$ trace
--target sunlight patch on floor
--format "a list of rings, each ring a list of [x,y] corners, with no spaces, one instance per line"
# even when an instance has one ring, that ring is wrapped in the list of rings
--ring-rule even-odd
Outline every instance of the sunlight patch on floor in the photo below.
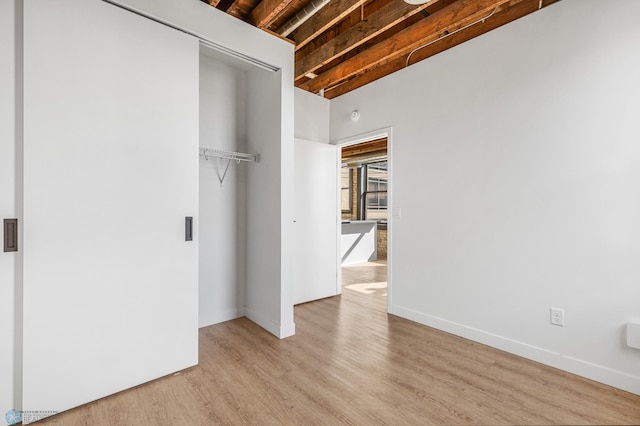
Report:
[[[346,268],[350,268],[371,267],[385,267],[387,266],[386,261],[373,261],[371,262],[367,262],[357,263],[344,265],[341,267]]]
[[[376,292],[381,289],[385,289],[386,290],[387,286],[387,282],[375,282],[371,283],[357,283],[345,285],[344,288],[365,294],[371,294]],[[384,296],[388,296],[385,290]]]

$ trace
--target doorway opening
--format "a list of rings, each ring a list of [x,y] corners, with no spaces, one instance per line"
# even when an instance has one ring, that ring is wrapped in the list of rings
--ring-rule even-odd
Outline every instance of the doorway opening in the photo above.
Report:
[[[341,226],[339,239],[340,243],[340,260],[341,284],[343,289],[388,298],[389,283],[388,262],[389,256],[390,200],[389,140],[388,133],[371,138],[358,140],[340,145],[340,208]]]

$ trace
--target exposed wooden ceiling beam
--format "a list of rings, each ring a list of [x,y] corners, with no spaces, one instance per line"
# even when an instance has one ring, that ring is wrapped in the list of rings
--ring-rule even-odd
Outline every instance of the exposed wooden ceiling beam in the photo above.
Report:
[[[298,50],[314,39],[316,37],[342,20],[363,4],[367,0],[332,0],[292,33],[290,37],[296,42],[296,50]]]
[[[439,0],[431,0],[419,7],[402,2],[398,3],[391,2],[372,14],[365,20],[361,21],[346,31],[340,34],[311,53],[295,61],[295,78],[297,82],[308,73],[313,72],[337,58],[358,47],[392,27],[430,6]]]
[[[250,14],[252,10],[256,7],[260,0],[234,0],[227,10],[228,14],[244,21],[247,21]]]
[[[364,154],[379,153],[383,153],[387,151],[387,137],[354,145],[346,146],[341,149],[341,154],[343,161],[348,160],[356,156]]]
[[[441,46],[435,43],[422,49],[418,50],[411,56],[409,66],[415,63],[428,58],[436,54],[470,40],[476,37],[530,14],[561,0],[512,0],[507,4],[503,5],[491,18],[486,21],[470,27],[448,37],[442,40]]]
[[[255,26],[262,29],[266,28],[274,22],[286,8],[288,6],[294,1],[292,0],[262,0],[251,13],[250,18]]]
[[[510,3],[511,7],[504,9],[485,22],[468,28],[416,52],[411,59],[412,64],[420,61],[465,42],[508,23],[539,10],[539,0],[521,0],[516,4]],[[406,57],[403,56],[385,64],[372,69],[325,92],[324,97],[332,99],[406,67]],[[544,0],[543,8],[561,0]]]
[[[267,28],[265,28],[262,30],[286,42],[292,45],[295,45],[295,42],[292,40]]]
[[[362,52],[350,58],[321,74],[316,78],[303,83],[298,87],[316,94],[322,89],[329,88],[365,71],[390,62],[400,57],[405,57],[413,50],[440,37],[447,32],[452,32],[464,26],[489,15],[492,11],[511,0],[461,0],[437,12]]]
[[[234,0],[215,0],[216,4],[211,4],[214,6],[218,9],[224,12],[226,12],[234,2]]]
[[[376,80],[386,76],[392,73],[400,70],[405,67],[406,58],[401,57],[389,62],[378,66],[372,69],[362,73],[348,80],[344,81],[340,84],[331,87],[324,92],[324,98],[328,99],[332,99],[356,89]]]

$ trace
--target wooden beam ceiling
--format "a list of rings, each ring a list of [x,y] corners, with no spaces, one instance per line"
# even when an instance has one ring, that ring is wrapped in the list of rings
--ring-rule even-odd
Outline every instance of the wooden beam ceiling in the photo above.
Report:
[[[213,6],[224,12],[226,12],[234,2],[234,0],[213,0],[209,3]]]
[[[262,0],[251,13],[250,18],[250,22],[262,29],[267,28],[284,12],[285,8],[291,4],[293,0]]]
[[[353,50],[424,9],[438,0],[432,0],[418,7],[403,2],[399,6],[396,2],[389,3],[369,16],[366,20],[362,20],[348,30],[340,34],[311,53],[295,61],[295,77],[297,81],[308,73],[313,72],[337,58]]]
[[[504,8],[487,21],[473,26],[450,36],[417,51],[411,56],[410,65],[428,58],[458,45],[538,10],[539,4],[538,0],[524,0],[509,8]],[[325,91],[325,98],[334,98],[363,86],[378,79],[407,67],[407,61],[405,57],[401,57],[363,73],[357,78],[353,78]],[[546,6],[561,0],[545,0]]]
[[[295,86],[314,93],[323,93],[326,98],[334,98],[443,51],[559,1],[555,0],[429,0],[423,5],[410,5],[401,0],[331,0],[288,35],[286,39],[295,43]],[[274,34],[292,17],[316,0],[201,0],[210,5]]]
[[[406,58],[412,50],[437,39],[441,36],[461,28],[466,25],[488,16],[496,8],[511,0],[462,0],[449,7],[435,13],[404,30],[388,38],[366,50],[344,61],[321,74],[316,78],[299,85],[299,87],[316,94],[322,89],[329,88],[363,72],[385,64],[397,58]]]
[[[365,2],[365,0],[332,0],[318,12],[309,19],[297,29],[292,32],[291,37],[296,43],[296,50],[298,50],[317,37],[346,18],[355,10],[359,9]]]

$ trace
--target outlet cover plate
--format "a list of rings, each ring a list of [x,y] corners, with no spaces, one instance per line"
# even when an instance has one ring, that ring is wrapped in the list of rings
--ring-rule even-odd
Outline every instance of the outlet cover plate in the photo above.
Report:
[[[562,309],[551,307],[550,310],[550,323],[554,325],[560,326],[564,326],[564,310]]]
[[[627,345],[633,348],[640,349],[640,323],[629,322],[627,325]]]

